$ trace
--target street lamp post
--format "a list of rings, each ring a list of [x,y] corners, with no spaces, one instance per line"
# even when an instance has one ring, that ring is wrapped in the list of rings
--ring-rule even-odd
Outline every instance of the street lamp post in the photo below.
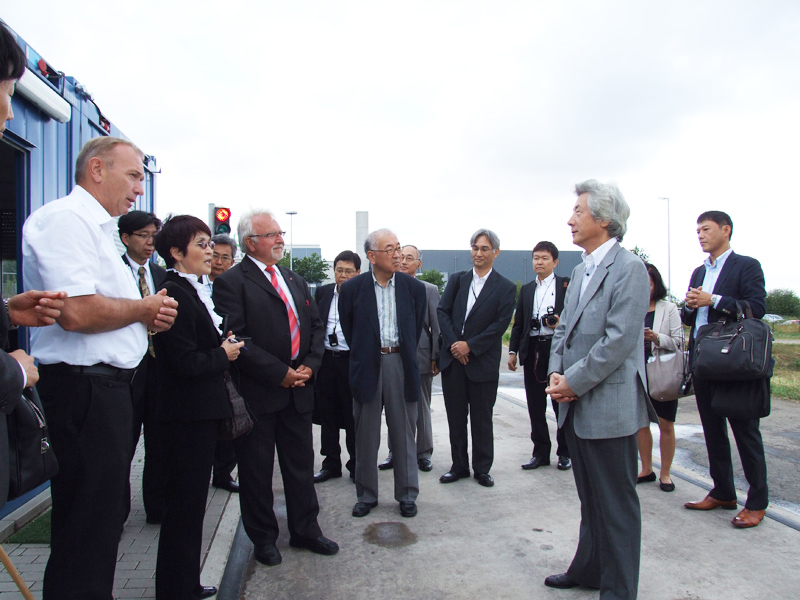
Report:
[[[295,211],[289,211],[285,213],[290,216],[290,270],[293,270],[293,216],[298,213]]]
[[[669,293],[672,294],[671,283],[671,260],[670,237],[670,221],[669,198],[667,197],[661,197],[660,200],[666,200],[667,206],[667,234],[668,256],[668,285]]]

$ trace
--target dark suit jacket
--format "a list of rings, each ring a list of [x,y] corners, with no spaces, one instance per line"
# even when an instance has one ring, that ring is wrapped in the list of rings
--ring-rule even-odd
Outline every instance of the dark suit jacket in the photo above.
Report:
[[[216,310],[221,315],[229,315],[228,328],[238,335],[251,337],[234,365],[235,375],[239,391],[255,416],[277,412],[287,407],[292,399],[298,412],[311,412],[314,405],[313,379],[308,381],[304,387],[286,388],[280,386],[291,365],[291,337],[285,304],[268,278],[249,257],[245,257],[241,262],[216,278],[213,287],[213,298]],[[323,337],[325,333],[325,326],[304,279],[288,269],[278,266],[290,290],[297,309],[300,332],[300,347],[295,366],[306,365],[315,374],[320,367],[324,350]]]
[[[231,367],[226,353],[221,346],[221,336],[195,290],[185,279],[174,273],[167,273],[162,288],[179,303],[178,314],[173,325],[168,331],[157,334],[153,339],[157,357],[159,392],[158,418],[163,421],[196,421],[227,418],[231,415],[223,374]]]
[[[22,397],[23,387],[23,375],[22,370],[18,362],[4,351],[0,349],[0,413],[10,414]],[[9,476],[7,420],[4,414],[0,414],[0,446],[3,450],[0,462],[0,509],[4,506],[8,497]],[[4,303],[0,302],[0,348],[6,349],[8,342],[9,319]]]
[[[314,297],[318,307],[319,313],[325,332],[327,331],[327,321],[333,299],[336,283],[330,284],[318,287],[315,291]]]
[[[765,302],[766,298],[765,279],[760,263],[756,259],[731,252],[725,262],[716,282],[713,290],[703,290],[721,296],[718,308],[709,307],[708,323],[714,323],[721,319],[736,316],[736,300],[745,300],[749,303],[755,318],[762,318],[766,311]],[[697,310],[684,307],[681,312],[681,317],[684,323],[692,328],[690,335],[690,349],[693,345],[695,323]],[[705,266],[701,265],[693,272],[690,282],[690,287],[696,288],[702,285],[705,274]]]
[[[381,368],[380,331],[373,274],[369,271],[349,280],[341,285],[339,302],[343,332],[350,348],[350,383],[355,401],[363,403],[371,402],[375,397]],[[400,351],[404,372],[404,397],[407,402],[419,400],[421,380],[416,354],[426,308],[426,294],[424,285],[411,276],[401,273],[395,273],[397,322],[400,340]]]
[[[498,381],[499,377],[499,367],[502,349],[502,338],[512,318],[516,293],[516,285],[501,275],[496,270],[492,270],[465,323],[466,306],[474,271],[471,269],[450,277],[438,307],[438,315],[442,338],[440,354],[440,368],[443,372],[454,360],[450,348],[454,342],[461,340],[466,341],[470,349],[469,361],[465,366],[467,376],[471,381],[480,382]],[[465,331],[462,336],[462,325]]]
[[[514,319],[514,323],[510,334],[509,351],[518,353],[519,365],[525,362],[528,352],[532,318],[535,296],[535,292],[539,277],[521,287]],[[565,293],[570,279],[562,277],[555,276],[555,304],[554,308],[555,314],[560,315],[563,311]]]

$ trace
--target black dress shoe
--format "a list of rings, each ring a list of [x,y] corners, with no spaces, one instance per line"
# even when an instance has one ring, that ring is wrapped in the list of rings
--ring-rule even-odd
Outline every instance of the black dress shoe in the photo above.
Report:
[[[469,471],[460,472],[458,473],[454,471],[449,471],[441,476],[439,481],[442,483],[451,483],[463,478],[469,477],[470,473]]]
[[[212,482],[213,487],[225,490],[231,493],[239,493],[240,487],[238,483],[232,480],[227,481],[217,482]]]
[[[400,512],[401,516],[409,518],[417,515],[417,507],[415,502],[411,501],[405,501],[399,503],[400,507]]]
[[[341,470],[337,473],[323,467],[319,472],[314,475],[313,479],[315,484],[317,483],[321,483],[333,478],[341,478],[342,474]]]
[[[193,594],[195,598],[202,599],[211,597],[217,594],[218,591],[216,587],[210,586],[198,586],[193,590]]]
[[[358,501],[354,506],[352,512],[352,516],[357,517],[363,517],[369,514],[370,510],[378,505],[378,502],[376,501],[369,503]]]
[[[330,556],[336,554],[339,550],[339,546],[331,540],[321,535],[315,539],[303,538],[299,537],[290,539],[289,543],[291,547],[306,549],[317,554]]]
[[[386,458],[383,462],[379,463],[378,468],[380,470],[388,470],[393,468],[393,459],[391,456]]]
[[[570,578],[567,573],[558,574],[549,576],[545,580],[545,585],[549,587],[561,589],[570,589],[578,586],[578,584],[572,580]]]
[[[282,561],[282,557],[278,549],[274,544],[266,544],[264,545],[254,547],[254,556],[257,561],[268,566],[274,566],[280,564]]]
[[[656,475],[654,471],[651,471],[651,473],[647,475],[637,477],[637,484],[648,482],[652,482],[656,481]]]
[[[421,471],[428,472],[432,470],[432,463],[430,459],[426,458],[418,459],[418,466]]]
[[[560,470],[570,470],[572,467],[571,461],[569,457],[559,456],[558,460],[557,469]]]
[[[494,481],[492,477],[487,473],[483,473],[481,474],[475,474],[474,477],[478,482],[481,485],[485,487],[491,487],[494,485]]]
[[[547,466],[551,464],[549,458],[534,456],[526,463],[520,466],[525,470],[530,470],[538,468],[542,466]]]

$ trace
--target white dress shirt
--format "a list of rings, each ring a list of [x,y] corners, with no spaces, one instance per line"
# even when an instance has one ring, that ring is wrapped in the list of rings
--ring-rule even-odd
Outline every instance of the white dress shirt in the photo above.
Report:
[[[289,287],[284,279],[281,271],[277,264],[273,267],[277,276],[277,281],[287,298],[295,314],[299,328],[300,322],[299,314],[296,307],[293,296]],[[266,271],[267,265],[249,255],[246,256],[255,263],[270,283],[271,285],[271,274]]]
[[[139,268],[144,266],[145,272],[145,278],[149,291],[151,295],[156,292],[152,275],[150,268],[150,261],[146,261],[142,266],[136,262],[126,253],[124,257],[130,267],[134,277],[134,279],[138,290],[139,274]]]
[[[543,280],[537,280],[531,318],[541,320],[541,316],[547,314],[548,308],[554,308],[556,301],[556,287],[555,274],[553,272]],[[544,325],[540,323],[540,330],[531,329],[530,335],[533,337],[553,335],[554,331],[553,329]]]
[[[349,351],[350,349],[346,342],[345,338],[342,331],[339,315],[339,292],[334,286],[334,294],[331,303],[327,319],[326,334],[324,342],[326,350],[339,351]],[[331,334],[336,334],[338,345],[334,347],[330,344],[329,340]]]
[[[617,241],[616,238],[611,238],[597,248],[591,253],[587,255],[585,251],[581,253],[585,266],[585,273],[582,279],[581,286],[581,298],[596,270],[597,265],[599,265],[610,250]]]
[[[23,257],[23,277],[25,289],[66,291],[69,297],[99,294],[111,298],[141,300],[140,292],[126,265],[122,262],[113,238],[118,223],[94,197],[79,185],[67,197],[49,202],[32,213],[24,224],[22,245]],[[143,323],[134,323],[116,330],[98,333],[67,332],[59,324],[32,329],[32,354],[43,364],[65,363],[83,366],[104,363],[120,368],[135,368],[147,351],[147,329]]]
[[[473,267],[473,276],[467,298],[466,312],[465,315],[461,333],[463,334],[466,321],[476,301],[493,269],[491,269],[481,278]]]
[[[720,255],[713,263],[709,256],[704,260],[705,274],[702,286],[703,291],[707,292],[713,295],[713,290],[720,273],[727,259],[732,252],[732,248]],[[709,306],[698,307],[695,322],[694,337],[700,326],[708,324]],[[715,309],[719,301],[719,297],[713,305]]]

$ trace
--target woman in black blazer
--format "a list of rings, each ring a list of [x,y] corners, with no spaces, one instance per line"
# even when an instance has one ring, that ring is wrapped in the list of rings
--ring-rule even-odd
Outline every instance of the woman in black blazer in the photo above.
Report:
[[[209,290],[198,279],[210,272],[213,244],[209,227],[198,218],[186,214],[168,218],[155,240],[155,248],[166,261],[168,272],[162,288],[179,303],[178,314],[171,329],[154,337],[159,383],[158,417],[165,425],[165,459],[167,463],[166,508],[161,527],[156,570],[156,600],[192,600],[216,595],[216,587],[202,587],[200,580],[202,529],[208,488],[220,420],[232,416],[223,377],[231,361],[235,361],[244,342],[232,342],[232,332],[221,342],[220,330],[221,318],[214,312]]]

